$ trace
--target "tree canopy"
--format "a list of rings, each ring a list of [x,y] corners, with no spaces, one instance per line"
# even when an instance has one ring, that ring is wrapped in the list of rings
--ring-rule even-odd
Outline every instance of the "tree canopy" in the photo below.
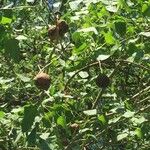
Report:
[[[150,0],[60,0],[56,1],[52,0],[1,0],[0,3],[0,103],[0,150],[103,150],[148,150],[150,146],[150,79]]]

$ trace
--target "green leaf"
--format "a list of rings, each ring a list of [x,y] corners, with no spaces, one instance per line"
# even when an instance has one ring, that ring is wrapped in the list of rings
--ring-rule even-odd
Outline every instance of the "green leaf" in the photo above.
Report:
[[[87,47],[87,45],[88,44],[84,43],[83,44],[79,46],[79,47],[74,49],[73,51],[75,54],[79,54],[83,52]]]
[[[117,33],[118,34],[122,37],[123,36],[126,34],[126,28],[127,30],[126,26],[126,22],[125,21],[117,20],[115,23],[115,29]]]
[[[143,139],[143,134],[141,128],[137,128],[135,131],[135,133],[137,136],[137,137],[141,139],[142,137]]]
[[[107,121],[104,115],[99,115],[98,118],[99,121],[102,122],[103,126],[104,125],[108,122]]]
[[[89,110],[83,111],[84,114],[88,116],[92,116],[97,114],[97,110],[95,109],[91,110]]]
[[[16,62],[18,62],[20,59],[20,54],[19,41],[16,39],[10,39],[6,41],[5,45],[5,49],[6,55],[7,55],[11,58]]]
[[[66,129],[66,120],[64,116],[59,116],[57,119],[57,124],[61,126],[65,129]]]
[[[0,23],[3,24],[9,24],[13,21],[12,20],[11,18],[3,17],[2,18],[2,19]]]
[[[5,115],[6,114],[2,111],[0,111],[0,119],[2,119]]]
[[[31,128],[31,127],[33,124],[35,118],[37,114],[37,107],[34,105],[28,105],[24,107],[24,114],[21,126],[22,128],[22,132],[28,132]]]
[[[117,136],[117,141],[119,141],[127,137],[129,135],[126,133],[122,133]]]
[[[144,16],[146,16],[150,17],[150,5],[146,4],[143,4],[142,8],[142,12]]]
[[[115,40],[114,37],[113,37],[111,32],[106,32],[108,33],[104,33],[105,42],[108,44],[113,45],[111,44],[115,44]]]

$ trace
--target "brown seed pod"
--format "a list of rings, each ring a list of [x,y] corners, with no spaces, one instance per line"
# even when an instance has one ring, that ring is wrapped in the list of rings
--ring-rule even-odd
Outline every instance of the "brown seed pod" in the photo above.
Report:
[[[51,80],[49,75],[43,72],[41,72],[37,74],[34,79],[35,83],[35,84],[39,89],[48,90],[48,89],[50,86]]]
[[[108,87],[109,83],[110,85],[110,80],[108,76],[104,74],[99,74],[97,78],[96,77],[96,81],[95,81],[97,86],[101,88],[105,88]]]
[[[48,35],[51,41],[52,40],[53,41],[58,39],[59,37],[59,29],[55,26],[50,26],[48,30]]]
[[[67,25],[66,21],[62,20],[58,20],[57,27],[58,25],[59,30],[59,34],[60,36],[64,36],[64,34],[68,32],[69,28],[68,23]]]

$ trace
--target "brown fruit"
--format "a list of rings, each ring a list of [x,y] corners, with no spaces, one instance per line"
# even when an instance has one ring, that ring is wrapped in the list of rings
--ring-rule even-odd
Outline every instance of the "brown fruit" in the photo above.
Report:
[[[68,23],[67,25],[66,21],[62,20],[59,20],[57,24],[57,25],[59,29],[59,34],[60,36],[64,36],[64,34],[68,32],[69,28]]]
[[[50,86],[51,80],[49,75],[43,72],[39,73],[35,76],[35,79],[34,77],[35,84],[39,89],[48,90],[48,89]]]
[[[105,88],[108,87],[109,83],[110,85],[110,80],[108,76],[104,74],[99,74],[97,78],[96,77],[96,81],[95,81],[97,86],[101,88]]]
[[[48,35],[51,41],[52,40],[53,42],[53,40],[57,40],[59,36],[59,31],[57,30],[59,30],[56,26],[53,26],[49,27],[48,31]]]

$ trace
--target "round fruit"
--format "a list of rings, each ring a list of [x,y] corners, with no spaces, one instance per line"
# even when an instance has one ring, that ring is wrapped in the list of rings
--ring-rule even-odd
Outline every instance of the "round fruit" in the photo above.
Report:
[[[58,29],[56,26],[53,26],[49,27],[48,31],[48,35],[51,41],[52,40],[53,42],[53,40],[57,40],[59,35],[57,34],[59,34]]]
[[[48,90],[48,89],[50,86],[51,80],[49,75],[45,73],[41,72],[42,73],[38,73],[35,77],[34,79],[35,83],[35,84],[39,89]]]
[[[68,32],[69,28],[68,23],[67,25],[66,21],[62,20],[59,20],[57,24],[59,29],[59,35],[62,36],[67,32]]]
[[[97,78],[96,79],[96,85],[101,88],[105,88],[108,87],[109,83],[110,85],[110,80],[108,76],[104,74],[99,74]]]

